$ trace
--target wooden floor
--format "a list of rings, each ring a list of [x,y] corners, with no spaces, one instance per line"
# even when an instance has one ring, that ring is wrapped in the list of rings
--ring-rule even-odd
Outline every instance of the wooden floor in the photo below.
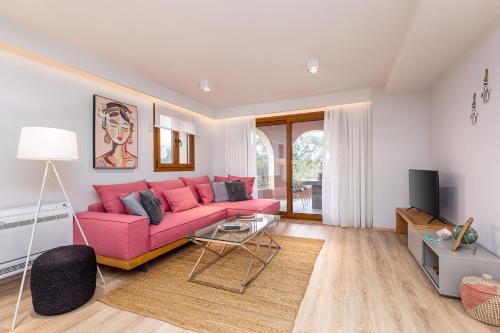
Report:
[[[405,237],[388,231],[349,229],[327,226],[312,222],[281,222],[277,233],[295,236],[326,239],[325,244],[319,256],[306,293],[296,319],[294,332],[455,332],[500,332],[497,328],[477,322],[466,314],[458,300],[439,296],[406,248]],[[94,300],[84,307],[68,314],[47,319],[33,314],[28,288],[24,294],[17,332],[160,332],[187,332],[182,329],[161,321],[112,308]],[[0,286],[0,331],[8,331],[20,281],[16,280]],[[141,273],[104,269],[108,289]],[[168,260],[168,255],[156,260]]]

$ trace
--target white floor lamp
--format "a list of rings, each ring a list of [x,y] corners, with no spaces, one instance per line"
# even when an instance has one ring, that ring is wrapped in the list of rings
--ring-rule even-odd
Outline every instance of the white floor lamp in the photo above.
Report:
[[[45,161],[45,169],[42,183],[38,199],[35,217],[25,263],[24,270],[21,282],[11,329],[14,330],[16,325],[16,321],[21,299],[30,257],[37,224],[41,206],[50,170],[52,169],[58,181],[59,185],[70,208],[75,221],[84,240],[85,244],[89,245],[82,228],[72,206],[54,163],[56,161],[72,161],[78,159],[78,153],[76,133],[71,131],[53,128],[37,127],[25,127],[21,129],[17,157],[19,159]],[[98,266],[97,270],[104,285],[105,283],[104,278]]]

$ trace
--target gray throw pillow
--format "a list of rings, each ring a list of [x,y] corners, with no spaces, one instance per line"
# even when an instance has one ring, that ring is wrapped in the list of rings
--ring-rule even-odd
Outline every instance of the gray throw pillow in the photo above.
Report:
[[[248,200],[248,198],[245,183],[240,181],[236,181],[232,182],[228,180],[225,184],[227,189],[229,200],[231,202]]]
[[[128,210],[134,215],[140,216],[144,216],[148,217],[148,214],[142,205],[140,199],[136,194],[132,193],[129,194],[120,198],[121,200]]]
[[[221,202],[228,201],[229,199],[227,190],[226,186],[224,182],[213,182],[211,183],[214,194],[214,202]]]
[[[160,224],[163,218],[163,212],[160,201],[153,192],[149,191],[140,192],[140,197],[141,203],[148,215],[150,219],[150,224]]]

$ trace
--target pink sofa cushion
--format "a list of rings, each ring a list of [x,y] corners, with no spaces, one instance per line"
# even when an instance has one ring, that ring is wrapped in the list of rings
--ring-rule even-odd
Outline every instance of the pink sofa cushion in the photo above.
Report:
[[[200,205],[196,199],[193,193],[189,187],[184,187],[182,188],[172,190],[162,191],[162,195],[163,194],[167,200],[169,205],[174,213],[180,212],[194,208],[198,207]]]
[[[103,205],[99,202],[100,203],[94,203],[89,205],[88,207],[88,211],[95,212],[106,212],[106,211]]]
[[[206,175],[202,176],[189,178],[184,177],[180,177],[180,179],[184,182],[185,186],[188,186],[192,191],[196,198],[198,202],[201,202],[201,199],[199,195],[196,190],[195,186],[193,185],[199,184],[203,184],[210,183],[210,178]]]
[[[228,177],[222,176],[214,176],[214,182],[224,182],[229,180]]]
[[[223,202],[213,203],[209,205],[212,206],[221,207],[227,209],[228,217],[233,216],[240,213],[245,213],[247,212],[254,213],[275,214],[279,212],[280,208],[280,203],[278,200],[268,199],[253,199],[255,200],[250,200],[234,202]]]
[[[143,191],[148,189],[148,186],[144,179],[136,182],[130,183],[121,184],[103,185],[93,185],[104,207],[108,213],[120,214],[126,214],[126,209],[119,197],[119,195],[125,193]]]
[[[213,186],[209,183],[207,184],[196,184],[195,187],[203,203],[204,204],[208,204],[213,202],[214,200],[214,193],[212,187]]]
[[[87,239],[98,255],[124,260],[130,260],[139,256],[149,251],[149,237],[150,227],[149,218],[141,216],[95,212],[80,212],[77,216],[84,231]],[[73,232],[74,244],[84,244],[79,229],[74,224]]]
[[[247,193],[249,199],[253,199],[253,189],[255,178],[256,177],[241,177],[233,176],[229,175],[228,178],[229,181],[241,181],[245,182]]]
[[[169,206],[168,202],[162,193],[162,191],[182,188],[186,186],[182,180],[180,179],[177,179],[173,180],[167,180],[155,182],[147,182],[147,184],[150,188],[155,190],[158,198],[159,198],[162,207],[164,212],[166,212],[170,210],[170,206]]]
[[[202,206],[181,212],[177,213],[166,213],[162,221],[159,225],[150,225],[150,250],[153,250],[187,236],[195,231],[208,226],[216,222],[226,218],[226,208],[208,205],[206,206]]]

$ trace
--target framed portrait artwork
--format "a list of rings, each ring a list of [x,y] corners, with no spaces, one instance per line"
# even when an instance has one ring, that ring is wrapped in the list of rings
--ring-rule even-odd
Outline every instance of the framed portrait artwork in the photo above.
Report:
[[[93,109],[94,128],[93,157],[95,169],[133,169],[138,167],[138,116],[137,107],[100,96],[94,95],[93,99],[94,111]]]

